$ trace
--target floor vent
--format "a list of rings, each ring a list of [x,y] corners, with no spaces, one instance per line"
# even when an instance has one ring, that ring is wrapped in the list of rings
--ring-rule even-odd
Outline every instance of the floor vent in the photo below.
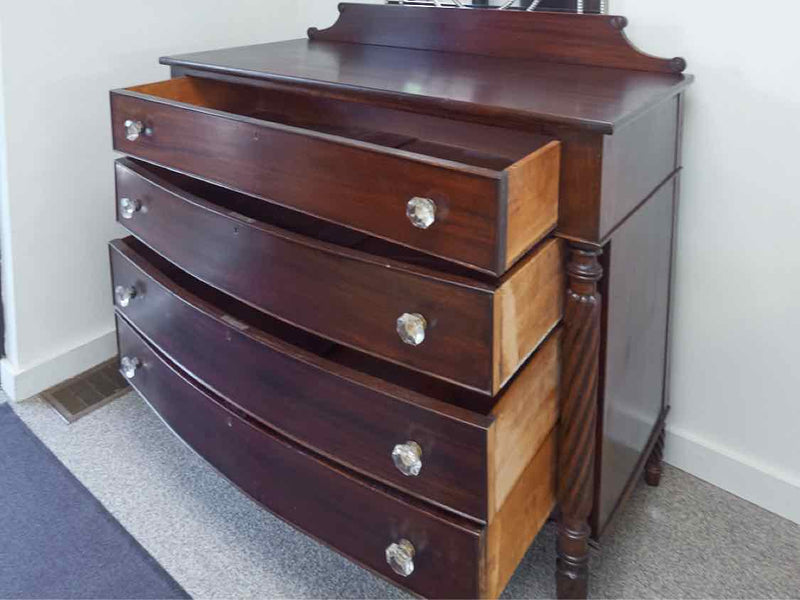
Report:
[[[127,393],[131,389],[118,370],[118,362],[116,358],[95,367],[40,394],[67,422],[72,423],[96,409]]]

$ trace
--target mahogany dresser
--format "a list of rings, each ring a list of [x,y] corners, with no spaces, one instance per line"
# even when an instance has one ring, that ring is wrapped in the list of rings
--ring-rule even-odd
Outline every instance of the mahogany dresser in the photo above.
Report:
[[[589,538],[600,539],[611,517],[644,470],[649,484],[658,484],[665,415],[671,268],[680,170],[682,95],[690,81],[683,59],[661,59],[640,53],[625,40],[623,16],[344,4],[337,24],[298,40],[163,58],[172,79],[111,92],[114,149],[127,156],[115,163],[118,218],[132,236],[110,243],[121,371],[173,431],[225,476],[274,514],[398,586],[427,597],[497,597],[549,516],[560,520],[556,578],[559,597],[586,597]]]

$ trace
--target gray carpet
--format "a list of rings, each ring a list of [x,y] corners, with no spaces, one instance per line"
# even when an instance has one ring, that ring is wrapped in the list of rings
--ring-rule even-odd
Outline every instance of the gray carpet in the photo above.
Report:
[[[70,426],[38,399],[13,405],[15,411],[107,508],[192,596],[200,598],[394,598],[406,595],[296,531],[256,506],[175,438],[135,394],[127,395]],[[639,487],[599,551],[593,553],[591,593],[594,598],[800,598],[800,527],[673,468],[667,468],[660,488]],[[553,596],[554,528],[548,525],[537,539],[504,593],[508,598],[548,598]]]
[[[32,433],[7,404],[0,404],[0,598],[187,598],[187,594]]]

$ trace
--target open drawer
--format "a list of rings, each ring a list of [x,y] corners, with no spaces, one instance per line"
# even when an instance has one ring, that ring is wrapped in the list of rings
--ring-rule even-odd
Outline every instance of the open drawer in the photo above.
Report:
[[[561,239],[544,240],[500,280],[427,255],[157,167],[125,159],[116,164],[117,188],[120,222],[144,243],[200,280],[260,310],[333,341],[491,396],[497,394],[563,316],[564,275]]]
[[[126,302],[117,302],[117,310],[149,342],[211,390],[261,422],[340,463],[405,492],[481,522],[495,520],[556,424],[559,370],[559,331],[553,333],[499,397],[489,398],[395,366],[316,337],[271,318],[236,301],[190,277],[132,238],[111,242],[110,251],[114,288],[133,291]]]
[[[282,320],[336,342],[489,395],[496,395],[562,318],[564,293],[562,240],[546,239],[499,280],[420,253],[167,170],[126,159],[116,162],[117,190],[120,222],[140,240],[200,280]]]
[[[397,492],[339,466],[264,427],[193,380],[185,371],[158,352],[122,318],[118,318],[118,336],[123,373],[165,422],[185,442],[238,487],[276,515],[385,578],[426,598],[497,598],[552,509],[554,481],[554,431],[549,432],[522,477],[491,524],[483,526]]]
[[[560,150],[559,142],[543,136],[360,105],[199,78],[185,77],[111,92],[114,146],[116,150],[251,194],[260,198],[495,275],[501,275],[557,224]]]

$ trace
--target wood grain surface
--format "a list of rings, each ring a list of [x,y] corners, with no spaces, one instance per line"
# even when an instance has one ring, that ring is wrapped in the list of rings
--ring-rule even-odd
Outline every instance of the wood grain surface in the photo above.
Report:
[[[481,528],[389,492],[377,485],[336,467],[223,407],[213,395],[199,387],[152,350],[120,316],[117,322],[121,356],[137,357],[143,365],[130,382],[177,435],[242,490],[279,517],[399,586],[429,597],[463,598],[475,596],[479,587]],[[408,539],[415,546],[414,571],[407,579],[396,575],[385,561],[385,548],[401,539]]]
[[[564,312],[563,292],[565,284],[564,265],[564,248],[561,240],[551,239],[544,242],[535,252],[536,260],[524,259],[498,289],[494,296],[494,389],[502,389],[542,341],[560,321]]]
[[[392,147],[405,144],[414,150],[410,140],[382,134],[361,139],[321,132],[253,118],[259,111],[257,90],[237,91],[241,87],[209,80],[184,78],[112,92],[111,102],[115,150],[176,169],[399,243],[495,274],[504,273],[507,261],[503,253],[505,233],[499,218],[505,211],[506,171],[486,167],[486,157],[467,149],[428,142],[415,146],[424,154]],[[412,226],[405,215],[406,203],[414,197],[430,198],[437,204],[437,221],[428,231]],[[556,224],[551,211],[557,199],[552,193],[545,201],[551,221],[529,231],[528,246]],[[124,124],[129,118],[143,122],[148,133],[131,142],[125,137]],[[506,160],[487,163],[496,168],[508,164]],[[527,195],[539,188],[530,184]]]
[[[389,46],[422,50],[472,54],[509,59],[527,59],[539,61],[668,73],[680,73],[687,67],[682,58],[662,59],[638,51],[622,32],[628,20],[621,16],[566,14],[516,11],[481,11],[434,8],[424,14],[412,7],[346,3],[340,3],[340,17],[332,27],[322,30],[311,28],[308,33],[311,40]]]
[[[597,285],[604,273],[598,259],[602,250],[598,248],[573,244],[569,249],[567,272],[569,278],[565,311],[560,415],[558,445],[558,499],[560,511],[556,569],[556,582],[558,598],[588,598],[589,564],[589,539],[591,532],[588,522],[594,503],[594,472],[597,429],[598,395],[600,363],[602,299]]]
[[[557,457],[557,436],[554,428],[527,464],[492,523],[485,531],[485,563],[481,583],[481,598],[498,598],[527,552],[531,544],[552,513],[556,503]]]
[[[369,372],[356,371],[338,361],[328,344],[220,297],[213,290],[183,274],[132,239],[113,242],[110,249],[114,285],[136,289],[136,296],[127,307],[116,307],[150,343],[218,395],[265,424],[336,461],[411,494],[482,522],[491,521],[557,419],[558,352],[560,339],[557,334],[550,337],[498,399],[490,415],[455,407],[459,392],[441,399],[435,386],[430,396],[391,384]],[[406,477],[395,468],[390,455],[395,444],[415,441],[423,448],[423,468],[418,477]]]
[[[609,133],[681,91],[693,81],[693,76],[550,62],[538,60],[445,52],[424,52],[408,48],[301,39],[164,57],[162,63],[172,66],[174,75],[190,74],[205,77],[215,77],[298,92],[337,98],[353,102],[517,129],[528,129],[542,123],[565,125],[586,132]],[[482,39],[499,40],[498,34],[486,33]],[[461,39],[454,28],[451,43],[460,43]],[[440,29],[440,39],[451,31],[449,27]],[[567,16],[569,26],[582,23]]]
[[[228,195],[215,197],[220,205],[194,195],[142,165],[126,161],[117,165],[117,196],[138,198],[144,207],[130,219],[120,219],[121,223],[149,246],[202,281],[276,317],[331,340],[493,397],[561,318],[561,243],[550,239],[529,254],[499,285],[398,261],[302,236],[252,218],[249,210],[245,215],[228,209]],[[422,314],[428,323],[424,341],[416,347],[404,343],[396,331],[397,318],[405,314]],[[245,210],[246,198],[239,198],[235,208]]]
[[[119,240],[110,246],[114,285],[135,286],[141,296],[119,311],[156,347],[216,393],[260,421],[339,462],[414,495],[482,521],[487,519],[486,461],[488,432],[491,418],[406,389],[343,366],[331,358],[327,347],[307,348],[285,340],[292,332],[264,330],[264,320],[255,323],[229,304],[226,311],[211,302],[206,289],[196,283],[191,290],[181,286],[156,266],[151,253]],[[416,440],[423,450],[423,469],[418,477],[407,477],[395,468],[391,456],[394,445]]]

